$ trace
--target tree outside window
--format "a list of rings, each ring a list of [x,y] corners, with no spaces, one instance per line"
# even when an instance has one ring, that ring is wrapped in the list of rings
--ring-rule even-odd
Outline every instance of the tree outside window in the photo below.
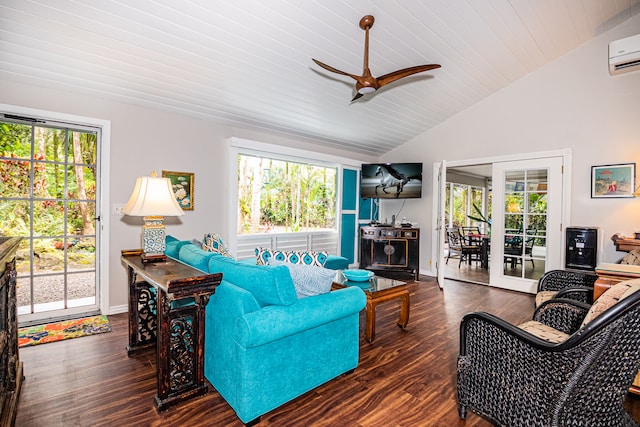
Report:
[[[239,235],[276,232],[301,232],[335,230],[337,206],[336,199],[336,168],[249,155],[241,154],[238,157],[238,224],[237,231]]]
[[[489,224],[485,221],[480,221],[484,216],[485,220],[491,216],[486,213],[491,211],[491,192],[488,193],[486,207],[484,199],[486,190],[485,188],[462,184],[448,182],[446,190],[446,206],[445,211],[447,227],[478,226],[482,232],[488,232]]]

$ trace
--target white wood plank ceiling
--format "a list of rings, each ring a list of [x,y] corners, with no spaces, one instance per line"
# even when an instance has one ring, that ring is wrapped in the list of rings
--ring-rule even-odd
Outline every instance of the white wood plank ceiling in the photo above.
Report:
[[[381,155],[522,77],[640,12],[640,0],[230,0],[0,0],[0,74],[3,79],[44,85],[205,118],[234,125],[265,128],[313,138],[350,151]],[[311,61],[312,57],[339,69],[358,75],[362,74],[365,33],[357,26],[361,16],[374,14],[376,21],[370,32],[370,68],[375,77],[414,65],[440,63],[442,68],[411,76],[381,88],[377,93],[352,103],[353,83],[350,78],[325,71]]]

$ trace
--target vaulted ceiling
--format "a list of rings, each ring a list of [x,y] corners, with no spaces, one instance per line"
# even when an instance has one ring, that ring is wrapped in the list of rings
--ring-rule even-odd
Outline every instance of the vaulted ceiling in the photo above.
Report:
[[[351,151],[380,155],[409,140],[518,79],[639,13],[640,0],[271,0],[267,1],[231,0],[0,0],[0,75],[5,79],[53,87],[214,120],[236,126],[264,128],[311,138]],[[442,68],[406,77],[352,103],[353,81],[348,77],[330,73],[311,62],[312,57],[341,70],[360,75],[363,67],[364,33],[357,25],[362,15],[375,15],[375,23],[370,32],[370,67],[374,77],[415,65],[438,63]],[[603,52],[602,66],[606,68],[607,52]]]

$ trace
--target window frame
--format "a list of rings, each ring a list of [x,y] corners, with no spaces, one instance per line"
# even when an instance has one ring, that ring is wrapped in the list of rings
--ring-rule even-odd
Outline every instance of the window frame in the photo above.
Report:
[[[229,212],[228,244],[232,253],[239,259],[249,257],[249,252],[242,240],[251,240],[253,236],[265,241],[265,237],[269,238],[270,247],[275,248],[282,242],[287,245],[282,239],[291,236],[293,241],[298,241],[297,246],[295,242],[291,242],[291,249],[328,250],[327,245],[332,247],[329,253],[340,254],[340,238],[342,231],[342,223],[341,218],[343,193],[342,195],[343,175],[344,168],[360,170],[362,161],[306,150],[285,146],[249,140],[232,136],[229,140],[230,147],[229,158],[231,182]],[[238,156],[241,154],[266,157],[279,160],[301,163],[308,163],[320,166],[336,168],[336,227],[334,232],[325,231],[321,232],[313,231],[282,233],[266,233],[243,235],[237,235],[238,211],[238,190],[237,186],[238,166]],[[322,236],[334,234],[336,244],[324,242]],[[306,235],[306,248],[299,247],[303,244],[299,238]],[[281,246],[278,248],[289,249]]]

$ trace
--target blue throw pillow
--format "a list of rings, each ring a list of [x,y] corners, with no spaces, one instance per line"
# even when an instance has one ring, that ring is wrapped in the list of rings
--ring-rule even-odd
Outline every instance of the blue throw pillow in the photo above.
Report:
[[[257,247],[255,250],[256,255],[257,265],[268,265],[271,258],[280,261],[287,261],[288,257],[288,253],[284,251],[268,249],[268,248]]]
[[[301,264],[294,264],[287,262],[280,261],[270,258],[268,262],[271,265],[283,265],[288,268],[292,278],[298,298],[302,298],[322,294],[329,292],[336,275],[336,271],[316,266]]]
[[[323,267],[328,258],[328,252],[324,251],[308,251],[304,250],[298,251],[287,251],[275,250],[259,247],[255,249],[257,264],[260,265],[267,265],[270,259],[272,258],[279,261],[284,261],[293,264],[302,264]]]

